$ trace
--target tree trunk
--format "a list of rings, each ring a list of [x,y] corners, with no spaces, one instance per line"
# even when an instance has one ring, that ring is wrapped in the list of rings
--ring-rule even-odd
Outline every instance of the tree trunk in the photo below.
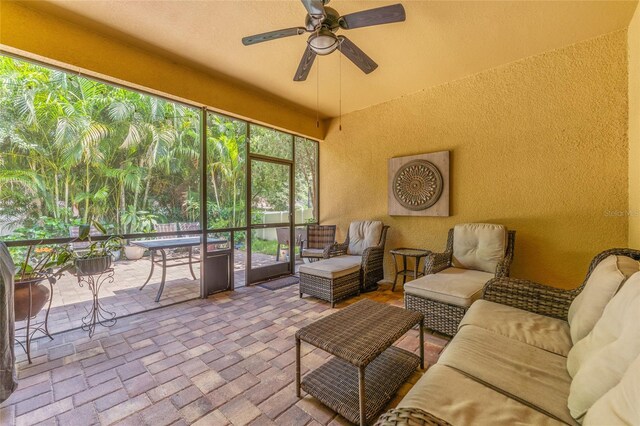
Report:
[[[220,209],[220,204],[219,199],[217,186],[214,171],[214,167],[212,164],[211,171],[211,179],[214,190],[214,194],[216,202],[216,204],[218,208],[219,211]]]
[[[53,208],[54,216],[57,219],[59,219],[59,194],[60,196],[59,189],[59,175],[57,171],[54,175],[54,196],[55,200]]]
[[[68,170],[65,176],[65,190],[64,207],[64,211],[65,221],[68,222],[69,218],[69,182],[70,178]]]
[[[125,210],[126,206],[126,202],[125,187],[124,181],[122,181],[120,185],[120,207],[118,211],[118,221],[119,229],[120,227],[122,233],[126,233],[127,231],[122,224],[121,211]]]
[[[90,185],[89,164],[87,161],[85,168],[86,175],[85,178],[85,206],[83,219],[85,224],[88,223],[89,213],[89,201]]]
[[[144,195],[142,204],[142,208],[146,210],[147,208],[148,196],[150,187],[151,179],[151,171],[150,171],[147,177],[146,182]]]
[[[137,210],[138,201],[140,189],[140,186],[142,179],[139,174],[138,181],[134,193],[133,207],[133,211],[136,212]],[[141,170],[143,165],[143,161],[141,158],[139,161],[139,167]]]

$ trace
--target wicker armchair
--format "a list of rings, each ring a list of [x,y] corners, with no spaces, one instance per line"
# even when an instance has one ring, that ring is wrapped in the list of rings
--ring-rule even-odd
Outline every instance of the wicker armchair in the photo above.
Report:
[[[595,256],[591,262],[586,276],[583,282],[579,287],[569,290],[556,288],[526,280],[504,277],[497,277],[489,281],[484,288],[482,298],[486,300],[507,305],[543,315],[564,320],[567,320],[568,310],[573,300],[583,289],[591,273],[600,262],[611,255],[627,256],[640,261],[640,250],[625,248],[614,248],[602,252]]]
[[[446,250],[441,253],[431,253],[425,260],[425,276],[405,284],[405,308],[411,310],[423,313],[425,317],[425,327],[433,331],[452,336],[457,332],[458,326],[467,310],[473,301],[481,297],[484,285],[492,278],[508,276],[513,257],[515,240],[515,231],[506,230],[498,225],[486,224],[460,224],[461,229],[486,229],[489,234],[478,234],[477,244],[500,241],[506,231],[506,240],[502,244],[504,255],[495,265],[495,271],[490,272],[488,265],[481,269],[477,266],[473,267],[456,267],[453,260],[454,248],[454,229],[449,230]],[[464,249],[465,243],[459,243]]]
[[[375,291],[378,287],[378,282],[384,278],[383,264],[384,254],[384,248],[386,240],[386,236],[389,226],[383,225],[380,233],[380,237],[377,243],[366,248],[362,251],[361,272],[361,291]],[[348,231],[344,243],[337,243],[325,248],[325,257],[333,257],[351,254],[349,249],[350,245],[350,231]],[[359,222],[352,222],[350,229],[352,225]]]
[[[453,242],[454,228],[449,229],[446,250],[441,253],[432,252],[425,260],[425,264],[424,269],[425,275],[438,273],[452,266]],[[511,231],[507,231],[507,245],[505,255],[501,262],[499,262],[496,271],[496,277],[508,277],[510,273],[510,267],[512,262],[514,251],[516,231],[509,230]]]
[[[335,242],[336,225],[308,225],[306,231],[306,238],[302,235],[303,240],[301,242],[301,259],[306,259],[310,262],[329,257],[329,249]]]

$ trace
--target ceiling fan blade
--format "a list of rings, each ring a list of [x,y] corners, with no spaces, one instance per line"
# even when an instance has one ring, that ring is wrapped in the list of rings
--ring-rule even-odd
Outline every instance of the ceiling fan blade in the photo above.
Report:
[[[303,34],[307,30],[302,27],[294,27],[292,28],[284,29],[267,32],[250,36],[244,37],[242,40],[242,42],[245,46],[276,39],[291,36]]]
[[[301,0],[309,15],[314,18],[321,20],[326,17],[326,13],[324,7],[324,0]]]
[[[316,53],[307,45],[306,49],[299,64],[298,68],[294,77],[294,81],[302,81],[306,80],[315,59]]]
[[[401,3],[388,6],[362,11],[345,15],[340,18],[340,26],[344,29],[351,29],[377,25],[405,21],[406,17],[404,8]]]
[[[365,73],[368,74],[375,70],[378,66],[374,61],[352,42],[348,38],[344,36],[337,36],[340,40],[340,45],[339,50],[349,59]]]

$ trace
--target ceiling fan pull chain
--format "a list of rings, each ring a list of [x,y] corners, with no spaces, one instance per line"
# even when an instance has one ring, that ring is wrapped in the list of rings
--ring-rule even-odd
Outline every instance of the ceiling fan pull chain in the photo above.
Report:
[[[319,128],[319,81],[320,65],[320,61],[318,61],[317,71],[316,78],[316,127]]]
[[[338,49],[340,54],[339,57],[339,131],[342,131],[342,78],[341,74],[342,66],[342,54],[341,47],[339,44]]]

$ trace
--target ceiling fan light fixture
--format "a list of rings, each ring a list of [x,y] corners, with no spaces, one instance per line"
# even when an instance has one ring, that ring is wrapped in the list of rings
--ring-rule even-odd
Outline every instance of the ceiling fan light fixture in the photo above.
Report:
[[[316,54],[321,55],[327,55],[331,53],[336,50],[340,43],[340,40],[336,37],[334,33],[327,29],[323,28],[316,33],[310,36],[308,40],[308,43],[310,47]]]

